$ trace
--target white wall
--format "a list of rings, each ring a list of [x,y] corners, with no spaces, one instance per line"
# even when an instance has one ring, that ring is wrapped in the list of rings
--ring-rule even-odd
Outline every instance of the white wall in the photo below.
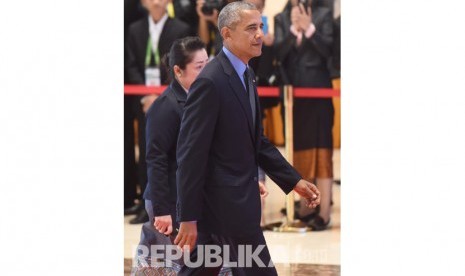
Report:
[[[264,13],[268,18],[269,27],[269,31],[270,33],[274,33],[274,21],[273,19],[275,15],[279,13],[283,10],[285,5],[287,2],[287,0],[267,0],[265,6]]]

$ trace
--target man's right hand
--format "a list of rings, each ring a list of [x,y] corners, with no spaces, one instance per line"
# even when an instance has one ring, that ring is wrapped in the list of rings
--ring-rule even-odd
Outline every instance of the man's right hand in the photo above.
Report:
[[[307,200],[307,206],[310,208],[316,208],[320,203],[320,193],[316,186],[313,184],[303,179],[301,179],[296,185],[294,188],[294,191]]]
[[[196,220],[191,222],[180,222],[180,227],[177,235],[174,241],[174,244],[178,245],[178,246],[183,252],[185,248],[186,250],[191,251],[194,247],[196,243],[197,239],[197,224]]]

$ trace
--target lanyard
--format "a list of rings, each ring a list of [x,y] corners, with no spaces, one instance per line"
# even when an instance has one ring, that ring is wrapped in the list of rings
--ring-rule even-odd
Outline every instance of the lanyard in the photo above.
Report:
[[[210,33],[210,40],[212,41],[210,51],[210,57],[214,57],[216,55],[215,50],[216,50],[215,47],[216,47],[215,42],[215,33],[216,32],[212,31]]]
[[[148,67],[150,66],[152,55],[152,44],[150,35],[149,34],[146,51],[145,66]],[[158,48],[159,47],[155,48],[154,56],[155,60],[154,59],[156,67],[157,66],[160,64],[160,60],[159,55]]]

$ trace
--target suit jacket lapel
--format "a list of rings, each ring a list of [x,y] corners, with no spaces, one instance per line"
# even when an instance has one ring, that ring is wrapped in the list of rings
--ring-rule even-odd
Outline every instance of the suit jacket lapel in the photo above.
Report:
[[[229,83],[233,90],[236,97],[240,103],[241,106],[246,115],[248,123],[250,136],[254,142],[255,132],[253,128],[252,115],[249,99],[247,98],[247,94],[243,86],[241,81],[235,71],[225,54],[221,51],[217,56],[222,64],[225,73],[229,75]]]
[[[261,140],[259,139],[258,138],[260,134],[260,126],[262,121],[260,107],[258,93],[255,79],[255,74],[252,68],[249,67],[250,69],[252,81],[254,97],[255,97],[255,103],[256,117],[254,133],[255,135],[256,141],[257,141]],[[258,150],[258,145],[256,146],[257,150]]]

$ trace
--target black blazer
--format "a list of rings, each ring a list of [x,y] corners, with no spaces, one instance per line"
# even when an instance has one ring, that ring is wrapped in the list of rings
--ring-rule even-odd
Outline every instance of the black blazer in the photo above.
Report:
[[[144,198],[152,201],[154,216],[170,215],[174,215],[176,210],[176,170],[177,166],[176,161],[176,143],[178,135],[183,111],[183,107],[187,98],[187,94],[175,79],[171,84],[154,102],[147,112],[146,119],[146,157],[148,184],[144,193]]]
[[[240,79],[225,54],[221,51],[216,58],[207,64],[191,87],[187,99],[181,124],[177,153],[178,166],[177,175],[178,203],[178,221],[198,221],[198,232],[219,234],[232,237],[247,236],[261,231],[260,226],[261,207],[257,175],[259,165],[285,193],[289,193],[301,177],[272,144],[263,135],[258,105],[258,97],[255,85],[254,93],[257,105],[256,128],[252,127],[252,115],[249,101]]]
[[[277,58],[284,70],[288,79],[288,83],[298,87],[331,87],[331,78],[327,67],[328,61],[332,53],[333,34],[332,15],[328,8],[312,5],[312,12],[313,22],[317,30],[309,40],[303,35],[302,44],[296,48],[296,38],[290,31],[291,22],[290,17],[290,10],[287,10],[275,16],[275,41],[274,45]]]
[[[274,62],[274,55],[272,46],[268,46],[262,45],[262,54],[258,57],[252,58],[249,62],[249,64],[253,69],[256,75],[256,79],[258,83],[258,86],[266,86],[277,85],[277,83],[270,83],[269,78],[275,73]]]
[[[126,43],[127,48],[125,66],[127,74],[127,81],[131,84],[145,84],[145,61],[147,44],[149,36],[149,27],[148,18],[145,17],[135,22],[129,27],[128,36]],[[166,53],[168,53],[172,44],[176,39],[191,35],[190,27],[185,23],[175,18],[168,18],[164,26],[160,37],[158,47],[160,56],[160,60]],[[161,84],[168,84],[168,75],[164,65],[161,65]]]

